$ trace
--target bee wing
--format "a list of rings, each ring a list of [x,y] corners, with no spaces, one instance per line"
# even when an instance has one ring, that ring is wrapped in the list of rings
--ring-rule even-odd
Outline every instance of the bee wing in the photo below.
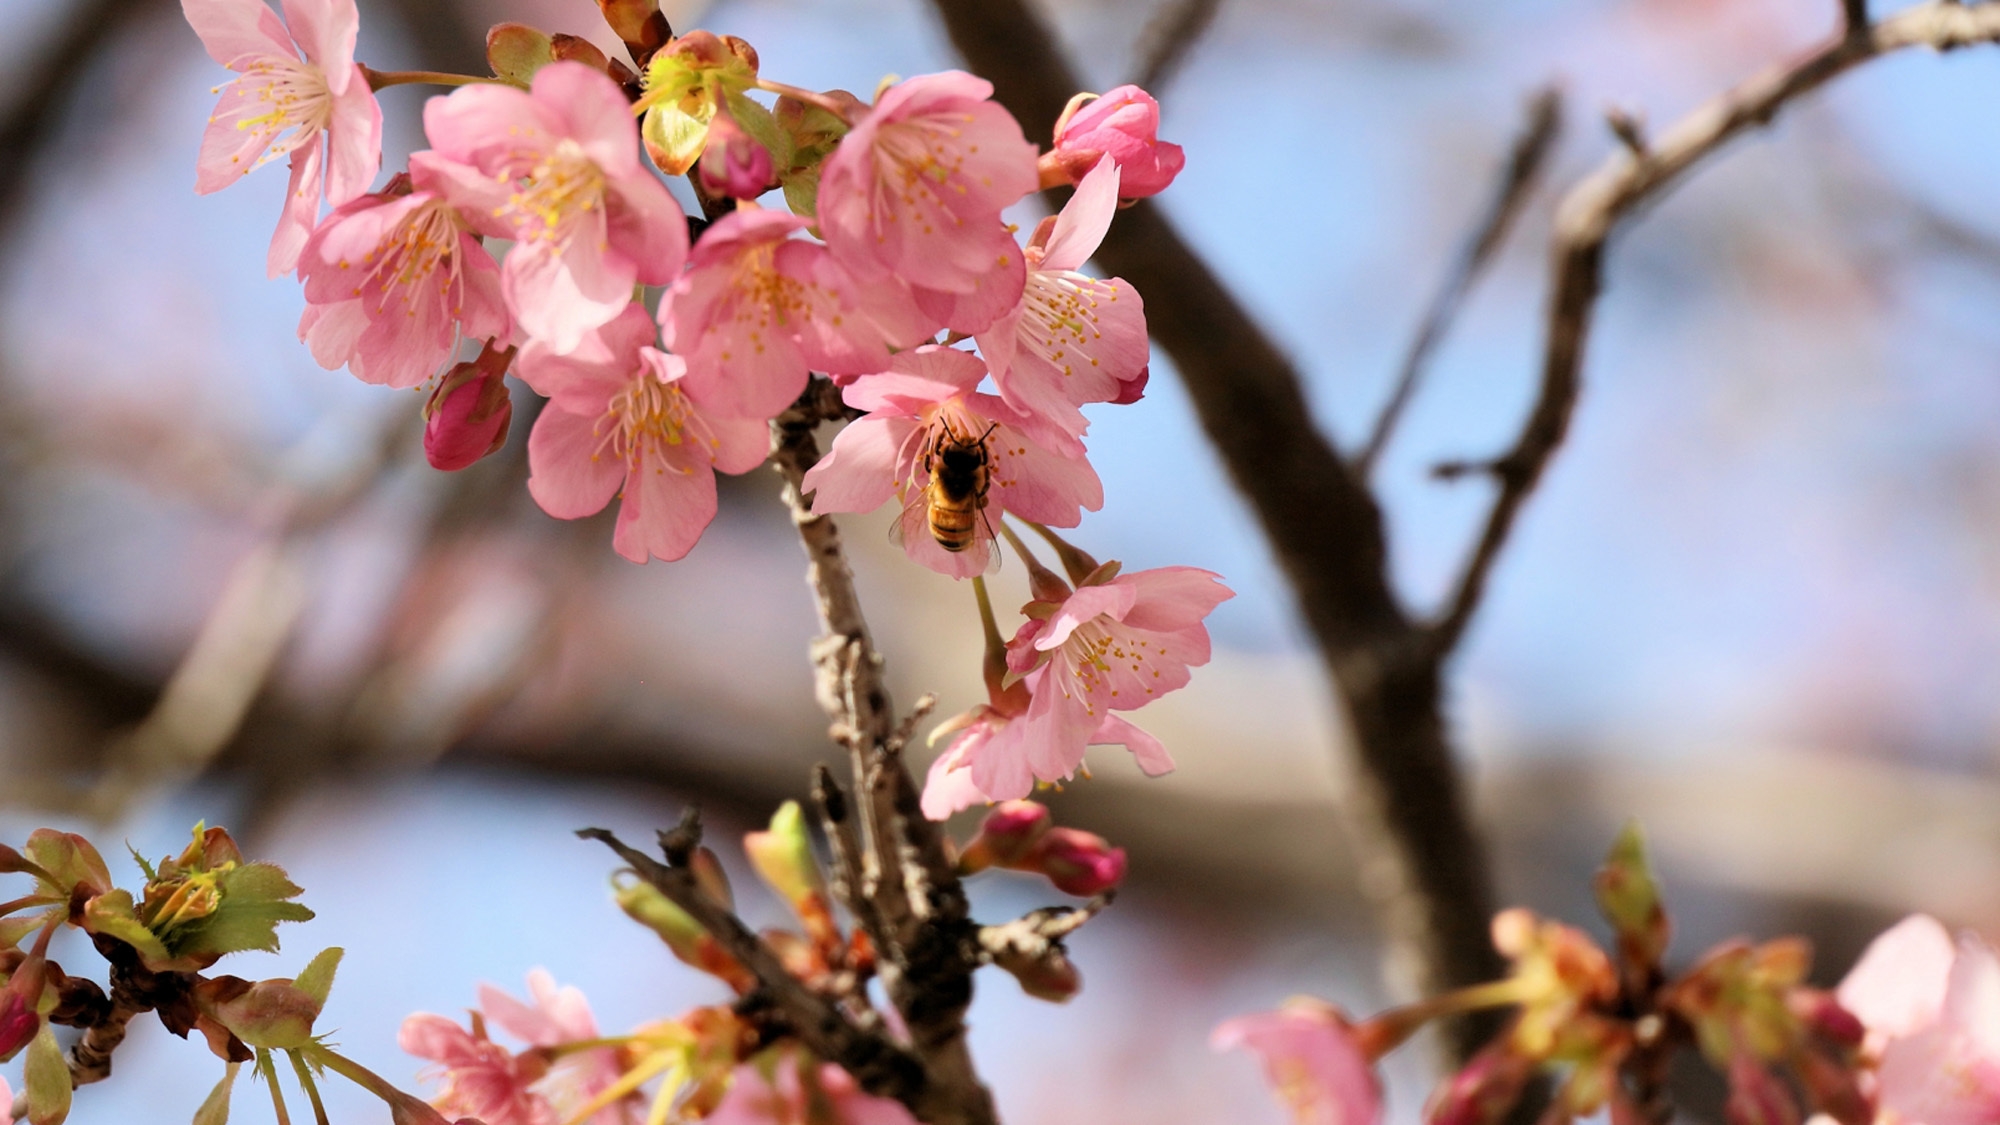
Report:
[[[923,534],[927,534],[927,491],[922,488],[911,488],[906,491],[907,498],[897,516],[892,522],[888,530],[888,541],[899,548],[905,547],[906,527],[911,527]]]
[[[1002,568],[1004,552],[1002,548],[1001,541],[988,514],[987,507],[983,503],[979,510],[979,518],[985,530],[988,543],[990,557],[984,570],[985,575],[997,574]]]

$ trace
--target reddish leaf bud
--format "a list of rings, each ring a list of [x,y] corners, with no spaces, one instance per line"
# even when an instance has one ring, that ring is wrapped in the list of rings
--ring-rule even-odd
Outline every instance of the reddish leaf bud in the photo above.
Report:
[[[1439,1085],[1425,1107],[1424,1118],[1428,1125],[1491,1125],[1504,1119],[1518,1101],[1537,1064],[1533,1060],[1513,1050],[1509,1041],[1504,1038],[1482,1049],[1462,1068]]]

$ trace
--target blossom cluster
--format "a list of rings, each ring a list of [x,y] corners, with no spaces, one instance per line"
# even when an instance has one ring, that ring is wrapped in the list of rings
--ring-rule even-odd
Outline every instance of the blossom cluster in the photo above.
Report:
[[[1486,1008],[1514,1009],[1502,1032],[1437,1087],[1423,1113],[1430,1125],[1497,1125],[1508,1118],[1539,1072],[1557,1077],[1545,1120],[1567,1122],[1606,1112],[1614,1124],[1662,1120],[1665,1069],[1675,1053],[1690,1048],[1727,1080],[1726,1118],[1734,1125],[1798,1125],[1808,1119],[1834,1125],[1971,1125],[2000,1121],[2000,954],[1976,935],[1953,936],[1933,917],[1913,915],[1876,938],[1835,991],[1806,984],[1812,951],[1801,939],[1723,942],[1676,976],[1664,970],[1669,923],[1635,829],[1627,829],[1596,878],[1598,903],[1617,938],[1615,957],[1580,930],[1513,908],[1493,919],[1494,945],[1512,967],[1509,976],[1355,1022],[1334,1005],[1307,998],[1223,1023],[1212,1036],[1217,1049],[1244,1047],[1260,1056],[1269,1082],[1298,1125],[1374,1125],[1383,1119],[1383,1086],[1375,1063],[1430,1019]]]
[[[1149,377],[1144,301],[1127,281],[1084,273],[1122,203],[1164,190],[1183,166],[1181,149],[1157,138],[1158,106],[1136,86],[1073,100],[1043,152],[978,77],[956,71],[889,83],[869,105],[842,91],[815,93],[766,81],[747,42],[698,30],[673,37],[650,4],[608,6],[637,70],[576,38],[503,23],[488,37],[492,78],[375,72],[353,59],[358,20],[353,0],[285,0],[283,22],[259,0],[183,0],[186,15],[213,57],[240,76],[223,88],[199,157],[197,190],[212,192],[278,155],[290,156],[293,182],[268,260],[273,275],[296,271],[307,301],[298,332],[320,364],[390,388],[429,386],[424,447],[437,468],[460,470],[503,447],[513,414],[509,372],[544,399],[526,443],[530,495],[551,516],[580,519],[620,500],[612,547],[633,562],[686,556],[717,512],[716,473],[745,473],[765,461],[771,422],[823,376],[858,415],[803,478],[816,515],[903,505],[893,529],[911,560],[947,576],[976,579],[997,564],[1008,518],[1049,535],[1103,506],[1103,487],[1087,456],[1085,405],[1137,402]],[[923,806],[935,818],[975,803],[1017,799],[1078,773],[1088,744],[1124,744],[1148,775],[1172,768],[1164,747],[1121,715],[1183,685],[1209,652],[1203,618],[1230,593],[1209,573],[1179,566],[1127,574],[1094,563],[1038,585],[984,705],[946,727],[959,733],[933,770]],[[382,120],[372,89],[408,80],[461,83],[424,106],[425,149],[375,191]],[[1070,200],[1022,241],[1003,214],[1038,188],[1073,184]],[[690,220],[658,174],[690,176],[708,217]],[[786,210],[759,205],[779,188]]]
[[[529,1003],[487,985],[465,1023],[427,1012],[406,1018],[399,1037],[403,1049],[433,1063],[428,1075],[442,1085],[432,1104],[446,1116],[493,1125],[638,1125],[639,1121],[700,1120],[719,1125],[913,1125],[916,1118],[898,1101],[867,1094],[841,1067],[821,1060],[771,1024],[769,1006],[755,1001],[760,984],[712,934],[638,873],[627,870],[615,882],[615,898],[628,916],[652,930],[676,957],[727,985],[736,1003],[706,1006],[611,1037],[601,1033],[582,993],[538,969],[528,974]],[[851,996],[877,972],[877,953],[864,933],[845,931],[836,919],[826,877],[813,853],[799,805],[787,802],[764,830],[747,834],[743,845],[758,876],[791,910],[797,929],[767,929],[760,935],[801,985],[828,995]],[[994,866],[1039,874],[1064,893],[1089,897],[1114,890],[1124,876],[1124,852],[1091,834],[1053,826],[1046,808],[1027,801],[1000,806],[960,852],[958,869],[967,876]],[[1044,959],[1032,964],[1002,963],[1032,996],[1059,1001],[1074,995],[1081,982],[1065,959]],[[703,893],[720,904],[734,902],[733,888],[712,851],[699,849],[690,863]],[[491,1027],[520,1042],[516,1048],[494,1040]]]

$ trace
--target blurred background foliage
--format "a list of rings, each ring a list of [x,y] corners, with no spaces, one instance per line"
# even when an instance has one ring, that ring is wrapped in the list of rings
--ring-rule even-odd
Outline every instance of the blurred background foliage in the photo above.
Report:
[[[0,10],[0,742],[6,839],[55,822],[158,857],[203,816],[292,871],[320,916],[246,976],[280,975],[329,943],[350,949],[326,1022],[360,1061],[407,1080],[393,1029],[408,1010],[459,1011],[482,979],[512,987],[535,964],[587,989],[608,1031],[714,998],[608,903],[605,855],[568,835],[589,822],[642,836],[697,799],[723,833],[752,826],[829,754],[803,653],[814,626],[799,553],[766,471],[725,482],[721,517],[688,561],[634,568],[609,551],[609,520],[550,521],[527,498],[520,445],[455,476],[428,470],[416,442],[420,399],[318,369],[295,337],[299,288],[261,273],[282,170],[205,199],[192,194],[194,153],[220,72],[166,0],[9,0]],[[2000,56],[1972,51],[1884,59],[1791,113],[1646,215],[1615,247],[1576,426],[1503,562],[1452,682],[1452,711],[1508,901],[1587,918],[1586,874],[1625,817],[1648,827],[1688,954],[1734,932],[1806,931],[1833,979],[1876,925],[1912,907],[1993,932],[2000,916],[2000,219]],[[1479,209],[1533,86],[1560,81],[1574,120],[1520,233],[1466,311],[1380,473],[1400,573],[1414,589],[1440,589],[1461,556],[1483,486],[1432,481],[1430,465],[1490,452],[1508,437],[1530,392],[1551,197],[1614,147],[1595,114],[1615,104],[1662,125],[1764,64],[1794,55],[1835,27],[1832,0],[1226,0],[1161,87],[1165,134],[1190,155],[1166,208],[1306,371],[1322,423],[1351,445],[1363,437],[1432,287]],[[1142,717],[1182,763],[1155,783],[1107,753],[1092,779],[1050,796],[1061,818],[1129,847],[1130,893],[1071,944],[1089,987],[1060,1012],[987,979],[973,1013],[975,1047],[1009,1121],[1276,1122],[1248,1059],[1210,1057],[1203,1041],[1217,1019],[1306,990],[1360,1009],[1382,1000],[1369,924],[1335,820],[1337,723],[1286,590],[1162,360],[1143,405],[1097,414],[1090,443],[1108,498],[1077,539],[1100,557],[1218,569],[1241,595],[1215,614],[1215,663]],[[881,78],[955,65],[929,9],[917,0],[725,0],[668,7],[677,30],[702,26],[751,40],[773,78],[869,94]],[[946,715],[980,698],[970,591],[902,560],[879,513],[849,521],[859,582],[901,698],[936,690]],[[364,0],[360,57],[376,66],[475,70],[484,27],[505,18],[609,41],[589,0]],[[147,1026],[119,1056],[117,1081],[81,1093],[73,1121],[183,1120],[214,1079],[206,1052]],[[1098,89],[1132,77],[1183,4],[1059,0],[1045,9]],[[384,91],[389,169],[420,141],[420,88]],[[1041,891],[1008,879],[981,888],[992,914],[1038,904]],[[1403,1062],[1391,1115],[1414,1119],[1422,1062]],[[1003,602],[1024,592],[1013,565],[998,580]]]

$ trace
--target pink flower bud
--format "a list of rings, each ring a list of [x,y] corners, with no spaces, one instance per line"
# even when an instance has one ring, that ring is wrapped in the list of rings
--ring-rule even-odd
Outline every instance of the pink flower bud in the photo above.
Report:
[[[1482,1049],[1462,1068],[1440,1084],[1425,1107],[1424,1120],[1430,1125],[1494,1125],[1505,1118],[1517,1102],[1536,1068],[1536,1061],[1515,1051],[1507,1040],[1502,1039]]]
[[[1121,176],[1119,194],[1125,200],[1151,196],[1165,189],[1180,172],[1186,159],[1180,146],[1158,140],[1159,105],[1149,94],[1135,86],[1127,85],[1116,88],[1065,113],[1056,128],[1054,149],[1043,161],[1057,165],[1071,184],[1082,178],[1105,155],[1118,163]]]
[[[1026,865],[1036,844],[1050,828],[1051,818],[1047,808],[1033,801],[1015,800],[997,804],[982,824],[978,834],[962,853],[959,864],[960,873],[970,874],[994,866],[1018,868]]]
[[[24,1002],[20,993],[11,980],[8,987],[0,993],[0,1058],[10,1058],[28,1044],[39,1030],[41,1021],[32,1004]],[[22,977],[18,971],[16,977]]]
[[[1126,856],[1123,849],[1112,847],[1101,837],[1075,829],[1051,828],[1042,837],[1025,867],[1040,871],[1062,892],[1081,897],[1093,896],[1113,889],[1121,882],[1126,870]]]
[[[511,401],[504,379],[514,349],[496,350],[490,343],[477,361],[458,364],[447,373],[425,407],[426,424],[423,447],[432,467],[448,472],[463,469],[503,447],[511,421]]]
[[[767,148],[743,129],[725,107],[719,106],[709,126],[707,140],[698,164],[698,172],[703,188],[711,194],[743,199],[754,199],[767,191],[774,181],[773,161]]]

